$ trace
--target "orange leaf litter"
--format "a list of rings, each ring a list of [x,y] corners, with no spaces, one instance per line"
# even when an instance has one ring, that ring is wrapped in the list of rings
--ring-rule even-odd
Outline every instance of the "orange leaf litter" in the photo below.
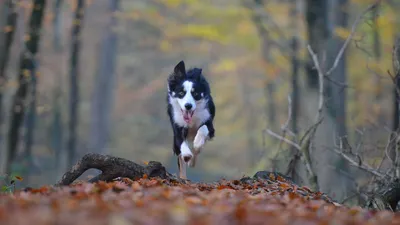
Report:
[[[98,225],[113,224],[117,225],[138,224],[191,224],[195,225],[210,224],[226,225],[231,224],[291,224],[295,225],[332,224],[361,224],[365,225],[380,224],[400,224],[400,218],[399,214],[386,211],[376,212],[357,207],[351,208],[333,205],[330,200],[321,193],[315,193],[306,188],[287,183],[280,179],[257,181],[248,183],[237,180],[228,181],[224,180],[210,184],[194,183],[181,184],[172,181],[144,177],[135,181],[125,178],[110,182],[87,183],[83,182],[64,187],[57,188],[46,186],[36,189],[17,191],[13,194],[0,194],[0,225],[11,225],[45,225],[49,224]]]

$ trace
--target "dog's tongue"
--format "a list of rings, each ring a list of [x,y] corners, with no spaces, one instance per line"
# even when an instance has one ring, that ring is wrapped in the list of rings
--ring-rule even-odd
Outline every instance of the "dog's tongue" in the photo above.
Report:
[[[183,113],[183,117],[186,123],[190,123],[192,120],[192,118],[193,112],[189,111],[184,111]]]

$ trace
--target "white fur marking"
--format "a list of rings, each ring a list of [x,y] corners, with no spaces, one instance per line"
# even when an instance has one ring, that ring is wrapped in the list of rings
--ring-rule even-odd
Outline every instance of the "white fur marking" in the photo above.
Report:
[[[189,157],[192,158],[193,156],[193,155],[186,141],[185,141],[181,144],[180,151],[181,149],[181,153],[180,155],[183,160],[185,157]]]
[[[207,139],[209,132],[209,131],[206,125],[202,125],[198,130],[196,135],[194,139],[193,145],[195,154],[199,154]]]
[[[185,81],[183,84],[183,87],[186,92],[185,96],[181,99],[178,98],[177,100],[182,110],[186,110],[185,105],[186,104],[188,103],[192,105],[192,109],[190,110],[195,110],[196,108],[196,104],[195,100],[192,95],[191,91],[193,87],[193,83],[189,81]]]

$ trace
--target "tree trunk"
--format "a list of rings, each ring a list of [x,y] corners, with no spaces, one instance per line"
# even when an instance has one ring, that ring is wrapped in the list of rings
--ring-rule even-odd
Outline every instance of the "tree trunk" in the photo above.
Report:
[[[251,16],[254,25],[257,30],[260,41],[261,49],[261,56],[265,66],[271,65],[270,53],[270,49],[268,32],[263,23],[262,18],[259,11],[263,11],[264,3],[258,0],[254,0],[252,1],[243,1],[243,5],[247,8],[252,11]],[[277,127],[275,95],[275,80],[268,78],[266,78],[264,89],[265,97],[267,101],[266,108],[267,122],[268,126],[273,128]],[[251,111],[249,113],[247,125],[248,141],[249,151],[255,150],[257,146],[256,138],[254,136],[253,132],[255,124],[254,116]],[[256,158],[255,160],[259,161],[255,168],[256,170],[261,169],[266,163],[268,159],[266,158],[262,159]],[[244,93],[246,99],[245,102],[250,102],[250,98],[249,98],[247,93]],[[246,86],[243,90],[247,90]],[[252,159],[250,163],[254,163]],[[265,74],[266,76],[269,74]],[[267,150],[263,149],[265,151]]]
[[[346,99],[347,89],[342,85],[330,83],[331,89],[331,96],[332,102],[330,105],[332,110],[332,114],[336,119],[336,130],[338,137],[342,138],[347,135],[346,122]],[[348,26],[348,13],[346,12],[348,3],[348,0],[339,0],[336,4],[335,8],[333,26],[337,26],[345,28],[349,27]],[[345,50],[336,68],[332,73],[331,78],[338,83],[343,84],[347,82],[346,76],[347,72],[346,68],[347,68],[346,62],[347,58],[347,51]],[[330,52],[331,62],[328,66],[331,66],[335,58],[338,53],[338,51],[344,43],[344,40],[338,37],[334,37],[333,41],[334,43],[334,49]]]
[[[56,51],[61,51],[62,49],[61,39],[62,33],[62,13],[61,11],[63,0],[55,0],[55,2],[53,8],[53,16],[54,14],[53,23],[53,29],[54,33],[53,42],[53,46]]]
[[[105,36],[101,45],[101,51],[99,55],[98,66],[94,82],[95,82],[95,88],[93,96],[91,123],[91,136],[89,145],[89,149],[93,152],[102,153],[106,152],[107,145],[110,139],[110,132],[111,120],[114,98],[114,91],[117,75],[115,71],[118,45],[118,34],[112,29],[117,26],[117,19],[113,14],[119,9],[119,0],[110,0],[110,12],[111,16],[110,21],[105,30]]]
[[[308,41],[311,47],[315,53],[317,53],[322,65],[323,46],[327,39],[329,34],[327,27],[327,6],[328,0],[307,0],[306,2],[307,6],[306,11],[306,21],[307,25]],[[314,63],[311,57],[309,57],[305,66],[307,77],[308,84],[309,88],[314,89],[318,89],[318,72],[314,68]]]
[[[0,101],[0,115],[2,111],[2,99],[3,91],[6,80],[6,76],[5,74],[8,61],[10,57],[10,51],[14,36],[16,28],[17,16],[17,11],[15,5],[15,1],[11,0],[7,0],[2,13],[6,13],[4,14],[7,15],[7,20],[5,26],[1,28],[4,32],[4,36],[0,45]],[[0,117],[0,125],[2,120],[1,115]]]
[[[19,84],[18,88],[14,97],[11,109],[11,119],[10,128],[8,136],[8,161],[10,164],[6,169],[6,173],[10,173],[11,169],[10,165],[14,161],[18,148],[19,134],[24,115],[26,103],[26,100],[29,84],[32,78],[30,77],[36,61],[36,55],[39,49],[40,33],[46,4],[46,0],[35,0],[33,5],[32,12],[29,24],[29,31],[27,35],[31,38],[26,40],[25,45],[26,49],[22,50],[20,58],[19,74],[18,78]]]
[[[381,38],[379,33],[379,29],[378,20],[380,9],[380,4],[378,4],[372,9],[373,17],[373,50],[376,63],[380,64],[381,58]],[[374,78],[374,84],[375,104],[378,105],[381,103],[383,97],[382,94],[382,82],[380,77],[375,75]],[[378,116],[377,114],[379,124],[385,121],[385,119],[383,116],[381,108],[379,106]]]
[[[291,57],[292,70],[291,79],[291,86],[292,90],[291,97],[291,112],[290,129],[294,134],[298,135],[298,125],[299,109],[300,91],[298,82],[299,76],[299,66],[298,51],[299,47],[298,26],[298,17],[299,13],[298,6],[298,0],[291,0],[291,6],[290,15],[291,19],[290,24],[290,28],[292,31],[292,35],[291,50],[292,48]],[[298,182],[298,177],[295,170],[290,168],[294,168],[298,167],[297,164],[300,158],[300,154],[298,150],[293,147],[291,149],[290,156],[291,160],[289,161],[288,168],[292,171],[287,171],[287,174],[291,176],[295,180]]]
[[[17,22],[17,12],[15,6],[15,2],[12,0],[7,0],[1,7],[0,11],[1,16],[0,20],[0,27],[2,31],[0,35],[0,129],[3,125],[3,98],[6,81],[7,81],[6,72],[7,65],[10,57],[10,51],[13,40]],[[7,164],[11,163],[7,160],[0,160],[0,171],[4,171],[10,166]],[[0,149],[0,158],[8,159],[8,149]],[[2,134],[0,139],[3,140]]]
[[[70,101],[69,124],[69,137],[67,147],[68,155],[67,159],[68,165],[73,165],[76,156],[77,128],[78,123],[79,93],[79,87],[78,83],[79,79],[79,56],[81,45],[81,31],[83,24],[85,5],[84,0],[78,0],[74,15],[74,21],[71,36],[71,45],[70,68]]]
[[[61,108],[60,104],[61,92],[57,87],[54,91],[53,108],[53,117],[52,122],[50,126],[50,133],[49,131],[50,143],[51,149],[53,149],[55,154],[55,158],[54,165],[56,170],[61,169],[61,158],[63,147],[63,126]]]
[[[334,195],[338,199],[343,199],[346,195],[346,191],[342,181],[343,179],[339,170],[345,168],[341,166],[339,168],[337,161],[340,158],[329,149],[334,148],[333,139],[336,133],[338,123],[330,110],[334,105],[334,101],[330,98],[332,93],[332,86],[325,82],[323,95],[331,102],[324,103],[321,114],[323,121],[319,127],[313,139],[313,165],[318,174],[320,191]],[[329,0],[307,0],[306,16],[307,28],[309,43],[312,49],[317,55],[323,73],[332,66],[333,60],[337,55],[331,51],[334,49],[325,49],[334,44],[332,36],[335,23],[336,10],[328,10],[335,6],[335,1]],[[304,100],[303,103],[306,117],[308,115],[307,120],[314,119],[318,107],[316,103],[312,103],[318,101],[319,95],[318,91],[319,85],[318,71],[316,69],[311,56],[310,55],[305,67],[308,80],[308,88],[302,96]],[[324,107],[326,103],[328,107]]]
[[[36,93],[37,79],[35,75],[36,70],[37,66],[35,65],[34,65],[31,71],[31,76],[30,93],[29,110],[27,116],[27,126],[25,139],[25,143],[24,160],[28,161],[28,165],[30,168],[33,164],[32,155],[32,149],[34,134],[36,115]]]

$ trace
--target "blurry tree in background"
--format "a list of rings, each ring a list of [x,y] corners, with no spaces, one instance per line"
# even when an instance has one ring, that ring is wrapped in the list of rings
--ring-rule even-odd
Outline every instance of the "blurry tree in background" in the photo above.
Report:
[[[194,180],[210,181],[224,177],[239,177],[257,170],[276,170],[294,177],[297,183],[308,185],[306,169],[301,162],[301,152],[291,144],[268,135],[267,128],[295,143],[300,143],[312,124],[318,111],[320,95],[318,70],[307,48],[308,44],[317,57],[324,75],[322,120],[310,145],[312,168],[318,177],[320,190],[338,199],[345,199],[355,190],[354,181],[361,185],[367,181],[369,175],[350,166],[334,150],[341,146],[369,163],[384,169],[391,165],[391,160],[382,160],[390,133],[398,128],[398,101],[383,96],[398,95],[393,81],[387,71],[392,69],[392,47],[398,28],[398,2],[382,0],[379,5],[362,14],[367,7],[376,1],[346,0],[287,0],[94,0],[28,0],[10,1],[0,2],[0,77],[3,81],[0,96],[0,115],[4,115],[1,125],[8,131],[0,137],[8,145],[6,149],[0,148],[1,172],[22,172],[21,167],[39,166],[40,173],[27,173],[22,175],[33,177],[25,184],[34,185],[53,182],[65,168],[89,151],[111,154],[136,161],[161,161],[173,174],[177,169],[171,146],[172,134],[166,112],[165,92],[167,76],[178,61],[184,60],[189,67],[201,67],[210,83],[217,110],[215,121],[216,138],[207,145],[195,168],[188,170],[188,177]],[[11,104],[1,99],[5,91],[13,95]],[[342,47],[350,35],[348,46]],[[16,167],[4,166],[12,162]],[[26,22],[27,32],[22,31]],[[5,114],[11,109],[10,118]]]
[[[20,54],[20,62],[18,76],[18,87],[12,103],[11,122],[8,134],[8,165],[5,171],[8,175],[11,171],[11,167],[17,155],[21,126],[24,119],[25,108],[27,104],[28,91],[32,83],[32,76],[36,76],[35,80],[36,80],[38,71],[36,67],[37,65],[37,54],[39,50],[39,44],[41,33],[40,33],[46,5],[46,0],[35,0],[33,3],[32,12],[29,23],[29,30],[25,37],[25,45]]]
[[[68,161],[67,165],[72,166],[76,159],[77,151],[76,147],[77,139],[77,127],[79,120],[78,110],[79,108],[80,90],[79,86],[80,76],[80,51],[82,47],[81,42],[81,33],[82,29],[85,10],[85,0],[78,0],[76,3],[73,24],[71,36],[71,40],[70,73],[70,98],[69,127],[69,135],[67,147],[68,155]]]
[[[2,17],[0,20],[0,27],[4,28],[3,32],[0,33],[0,94],[0,125],[2,128],[3,122],[3,109],[2,107],[4,87],[6,83],[6,69],[10,56],[10,51],[12,43],[13,43],[14,35],[16,28],[17,15],[14,1],[10,0],[5,3],[1,5],[0,9]],[[0,160],[0,169],[4,170],[9,167],[8,163],[11,163],[7,160],[8,158],[8,151],[0,151],[0,155],[3,160]],[[3,137],[0,137],[0,140],[3,140]]]
[[[119,9],[119,0],[110,0],[108,13],[109,15],[109,21],[105,29],[103,39],[100,45],[100,49],[97,55],[98,59],[98,63],[94,81],[95,86],[93,95],[91,123],[90,138],[89,148],[91,152],[104,153],[109,153],[106,149],[110,139],[111,114],[112,112],[114,100],[114,92],[116,80],[116,63],[118,38],[117,33],[117,12]]]

